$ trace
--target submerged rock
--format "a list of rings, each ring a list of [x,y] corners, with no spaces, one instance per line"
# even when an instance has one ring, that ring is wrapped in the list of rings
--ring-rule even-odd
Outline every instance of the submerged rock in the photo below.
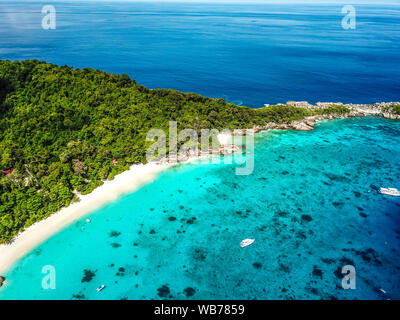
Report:
[[[279,268],[280,270],[286,273],[289,273],[290,271],[289,267],[281,263],[280,262]]]
[[[344,176],[336,174],[330,173],[324,173],[324,175],[332,181],[339,182],[348,183],[352,181],[348,178]]]
[[[347,265],[351,265],[355,266],[355,265],[354,261],[345,257],[342,257],[340,260],[341,265],[343,266]]]
[[[121,244],[117,243],[111,243],[111,245],[113,248],[117,248],[121,247]]]
[[[376,185],[372,184],[370,184],[370,188],[375,191],[379,191],[379,189]]]
[[[98,270],[93,271],[86,269],[84,271],[84,275],[81,281],[82,283],[85,282],[90,282],[93,278],[95,275],[97,271]]]
[[[367,263],[371,263],[375,265],[382,265],[382,263],[378,258],[378,254],[373,248],[369,248],[365,250],[357,250],[352,248],[350,249],[341,249],[344,251],[349,251],[354,253],[359,256]],[[352,263],[347,263],[350,264]]]
[[[335,262],[335,260],[330,258],[321,258],[321,261],[328,264],[331,264]]]
[[[121,277],[125,275],[125,268],[121,267],[118,269],[118,273],[117,271],[116,276],[121,276]]]
[[[301,220],[307,222],[308,222],[312,221],[312,217],[309,215],[305,214],[301,216]]]
[[[336,202],[332,202],[332,205],[336,207],[337,208],[343,208],[344,204],[343,202],[338,201]]]
[[[170,290],[168,286],[164,285],[163,286],[157,289],[158,293],[158,296],[164,298],[168,297],[170,294]]]
[[[201,261],[205,261],[206,259],[206,251],[202,249],[198,248],[199,249],[195,249],[193,253],[193,258],[196,260]]]
[[[340,279],[344,277],[344,275],[342,273],[342,267],[338,266],[336,270],[333,272],[336,277],[336,278]]]
[[[73,300],[82,300],[86,298],[84,294],[80,292],[81,293],[75,294],[73,294],[71,298]]]
[[[360,198],[361,197],[361,193],[357,191],[353,191],[353,192],[355,196],[355,197]]]
[[[275,213],[280,217],[285,217],[289,216],[289,213],[286,211],[279,211]]]
[[[121,233],[122,232],[116,231],[111,231],[110,233],[110,237],[118,237]]]
[[[194,288],[188,287],[184,289],[184,294],[185,292],[186,297],[190,297],[194,295],[196,291]]]
[[[313,276],[320,277],[322,280],[323,274],[322,270],[318,268],[318,267],[314,265],[313,270],[312,272]]]
[[[193,218],[187,220],[187,222],[186,220],[187,224],[192,224],[195,222],[193,221],[197,219],[195,217],[191,217]]]

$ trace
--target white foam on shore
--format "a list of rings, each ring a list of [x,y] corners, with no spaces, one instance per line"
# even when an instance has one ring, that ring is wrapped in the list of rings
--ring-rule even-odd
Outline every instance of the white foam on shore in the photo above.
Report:
[[[149,164],[132,165],[130,169],[120,174],[115,176],[113,180],[106,181],[105,183],[87,195],[80,196],[80,201],[73,203],[67,207],[63,208],[46,219],[38,222],[23,231],[9,244],[4,244],[0,245],[0,275],[9,269],[15,262],[44,241],[78,219],[98,209],[111,201],[115,200],[122,195],[136,190],[143,185],[154,180],[157,174],[171,166],[170,164],[165,164],[147,163]]]

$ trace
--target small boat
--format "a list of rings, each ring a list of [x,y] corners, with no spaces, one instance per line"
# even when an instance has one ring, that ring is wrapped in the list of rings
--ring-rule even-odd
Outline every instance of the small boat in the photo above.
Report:
[[[256,240],[254,239],[246,239],[242,241],[241,240],[240,247],[242,247],[242,248],[250,245]]]
[[[86,219],[86,222],[89,223],[92,221],[90,219]]]
[[[96,292],[99,292],[105,288],[105,285],[103,285],[99,286],[96,290],[98,291]]]
[[[400,195],[400,191],[395,188],[380,188],[380,193],[385,195],[394,196],[395,196],[399,197]]]

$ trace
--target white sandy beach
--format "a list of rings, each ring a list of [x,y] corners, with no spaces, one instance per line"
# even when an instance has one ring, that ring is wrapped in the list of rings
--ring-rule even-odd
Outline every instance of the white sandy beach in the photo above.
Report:
[[[0,276],[18,260],[41,243],[59,231],[80,218],[98,209],[109,202],[115,200],[123,194],[134,191],[144,184],[151,182],[160,172],[171,166],[167,164],[161,164],[149,163],[145,165],[135,165],[130,167],[130,169],[116,176],[113,180],[107,181],[88,195],[80,196],[80,201],[60,210],[46,219],[36,223],[26,229],[15,238],[11,244],[6,244],[0,245]]]

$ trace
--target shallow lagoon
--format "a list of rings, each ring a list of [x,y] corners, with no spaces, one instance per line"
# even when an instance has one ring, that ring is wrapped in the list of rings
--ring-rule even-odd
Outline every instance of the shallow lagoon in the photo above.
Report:
[[[265,132],[257,135],[255,149],[255,169],[252,175],[236,176],[234,165],[218,165],[194,164],[180,165],[165,172],[154,182],[131,194],[125,196],[90,215],[91,223],[87,224],[83,218],[53,237],[22,259],[7,273],[8,285],[0,289],[0,299],[275,299],[400,299],[400,199],[383,196],[376,192],[375,187],[390,186],[400,188],[400,122],[374,118],[338,120],[321,123],[313,132]],[[349,263],[356,268],[356,290],[342,290],[340,268]],[[56,269],[56,290],[42,290],[42,267],[50,264]],[[253,236],[257,241],[243,250],[239,246],[240,240]],[[94,289],[101,284],[106,284],[106,289],[99,293]],[[380,287],[388,293],[382,294]]]

